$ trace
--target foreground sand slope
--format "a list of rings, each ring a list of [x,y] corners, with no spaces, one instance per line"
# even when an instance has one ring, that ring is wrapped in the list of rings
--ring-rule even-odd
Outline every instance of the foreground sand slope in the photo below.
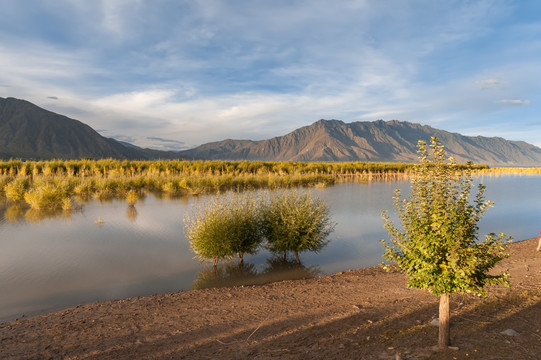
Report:
[[[510,248],[511,256],[500,265],[498,270],[509,269],[513,280],[510,288],[494,287],[486,299],[465,295],[452,295],[452,344],[455,348],[438,353],[432,347],[437,341],[437,329],[428,323],[437,316],[437,298],[427,292],[406,288],[404,274],[386,273],[379,268],[360,269],[308,280],[287,281],[260,286],[198,290],[89,304],[64,311],[0,324],[0,359],[125,359],[142,358],[237,359],[241,358],[322,359],[541,359],[541,252],[536,252],[537,242],[536,238],[513,244]],[[514,329],[520,336],[500,334],[507,329]]]

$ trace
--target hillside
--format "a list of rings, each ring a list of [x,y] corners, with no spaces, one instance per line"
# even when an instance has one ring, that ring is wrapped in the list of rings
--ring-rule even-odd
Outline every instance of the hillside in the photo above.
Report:
[[[111,158],[122,159],[179,159],[261,160],[270,161],[339,161],[412,162],[417,160],[417,141],[422,140],[428,142],[432,136],[437,136],[443,143],[448,154],[461,162],[471,161],[494,166],[541,166],[541,148],[521,141],[509,141],[502,138],[470,137],[408,122],[392,121],[358,122],[346,123],[336,120],[319,120],[311,125],[302,127],[282,136],[260,141],[242,140],[227,140],[204,144],[196,148],[176,153],[142,148],[104,137],[82,122],[49,111],[23,100],[0,97],[0,158],[37,159]]]
[[[147,159],[160,158],[178,158],[178,154],[126,146],[113,139],[103,137],[90,127],[82,122],[43,109],[27,101],[11,98],[0,98],[0,158],[7,159],[11,158],[28,159],[47,159],[58,158],[65,159],[88,158]]]
[[[299,128],[286,135],[260,141],[238,140],[227,140],[205,144],[193,149],[180,152],[183,157],[195,159],[299,161],[363,161],[408,162],[417,160],[417,142],[422,139],[428,143],[433,135],[438,137],[444,145],[448,154],[460,162],[471,161],[496,166],[541,166],[541,148],[521,141],[509,141],[502,138],[470,137],[408,122],[392,121],[358,122],[346,123],[336,120],[319,120],[311,125]]]

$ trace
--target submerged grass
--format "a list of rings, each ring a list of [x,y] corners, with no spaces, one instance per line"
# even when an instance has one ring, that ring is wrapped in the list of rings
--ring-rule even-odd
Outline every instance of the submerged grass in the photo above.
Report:
[[[199,161],[177,160],[135,161],[110,159],[94,160],[77,160],[23,161],[12,160],[8,161],[0,161],[0,175],[28,175],[35,176],[39,175],[52,176],[81,177],[114,177],[155,176],[166,177],[178,175],[186,176],[191,175],[219,175],[240,175],[244,174],[263,175],[267,174],[282,175],[308,174],[315,175],[356,175],[379,173],[402,173],[410,171],[414,164],[410,163],[353,162],[283,162],[261,161]],[[487,169],[486,165],[473,165],[478,169]]]
[[[24,194],[24,199],[33,209],[42,210],[53,210],[66,207],[71,208],[72,185],[67,181],[60,179],[39,179],[38,181],[34,182]]]
[[[249,189],[276,189],[300,187],[323,187],[346,181],[394,181],[407,179],[414,164],[401,163],[347,162],[278,162],[252,161],[193,161],[179,160],[137,161],[106,159],[99,160],[76,160],[24,161],[15,160],[0,161],[0,197],[4,197],[14,203],[21,203],[25,202],[35,209],[68,209],[74,205],[74,199],[94,199],[105,200],[116,198],[125,199],[130,204],[137,200],[132,194],[142,195],[147,192],[171,196],[181,196],[224,192],[229,190],[242,191]],[[487,171],[488,167],[480,165],[474,167],[480,171]]]

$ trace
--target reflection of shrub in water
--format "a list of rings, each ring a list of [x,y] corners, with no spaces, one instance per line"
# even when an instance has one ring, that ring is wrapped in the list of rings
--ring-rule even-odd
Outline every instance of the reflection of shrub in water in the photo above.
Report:
[[[26,212],[24,216],[25,220],[29,223],[38,223],[46,219],[54,219],[52,218],[68,220],[71,219],[72,211],[64,211],[60,209],[52,210],[42,210],[29,208]]]
[[[295,260],[289,261],[284,259],[280,256],[276,256],[266,260],[267,266],[260,275],[261,278],[267,280],[264,282],[271,282],[285,280],[293,280],[306,279],[316,277],[322,274],[322,272],[320,268],[316,266],[307,267],[299,263]]]
[[[23,220],[24,216],[24,211],[23,207],[19,204],[13,204],[6,209],[3,215],[3,217],[6,221],[11,222],[18,222]]]
[[[204,270],[200,271],[197,278],[192,285],[192,289],[200,289],[218,287],[228,287],[246,285],[255,283],[252,281],[257,278],[258,274],[254,264],[244,262],[242,265],[231,263],[222,265],[206,267]]]
[[[257,271],[255,265],[250,263],[238,264],[229,263],[215,267],[210,266],[199,272],[198,276],[192,286],[193,289],[240,286],[243,285],[260,285],[277,281],[306,279],[319,276],[323,272],[316,266],[306,267],[294,261],[285,261],[280,257],[274,257],[267,260],[267,267],[261,272]]]
[[[76,204],[73,208],[69,210],[55,209],[45,209],[45,210],[29,208],[20,204],[14,204],[5,209],[3,216],[4,220],[8,222],[13,222],[26,221],[30,223],[37,223],[43,220],[52,218],[63,219],[71,219],[71,215],[76,211],[81,211],[82,207]]]
[[[127,219],[131,222],[135,222],[137,218],[138,214],[138,212],[135,206],[128,206],[126,211],[126,215]]]

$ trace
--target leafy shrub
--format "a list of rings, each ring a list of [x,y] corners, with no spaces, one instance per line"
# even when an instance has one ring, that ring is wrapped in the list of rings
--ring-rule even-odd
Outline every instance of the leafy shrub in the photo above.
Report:
[[[244,254],[251,254],[256,252],[263,239],[261,229],[261,223],[259,210],[257,206],[257,200],[253,192],[241,194],[235,193],[229,197],[223,196],[217,197],[210,203],[196,209],[194,214],[185,217],[186,234],[192,249],[200,260],[212,259],[215,267],[219,260],[232,257],[237,253],[242,264]]]
[[[61,208],[67,204],[67,199],[70,199],[69,189],[65,183],[43,182],[38,184],[34,184],[34,187],[24,194],[24,199],[33,209],[40,210],[49,210]]]
[[[294,190],[281,192],[267,203],[262,213],[263,221],[263,232],[267,242],[267,247],[274,252],[283,252],[285,259],[289,250],[294,252],[297,263],[300,263],[299,252],[308,251],[318,252],[328,243],[327,238],[334,229],[334,225],[331,221],[329,208],[323,200],[313,197],[310,192],[301,192]]]
[[[129,206],[133,207],[135,204],[140,198],[140,197],[137,191],[132,189],[133,190],[129,190],[126,194],[126,200]]]
[[[14,202],[21,201],[24,199],[24,195],[26,191],[29,187],[29,181],[27,177],[18,177],[6,185],[4,187],[5,194],[6,198]]]

